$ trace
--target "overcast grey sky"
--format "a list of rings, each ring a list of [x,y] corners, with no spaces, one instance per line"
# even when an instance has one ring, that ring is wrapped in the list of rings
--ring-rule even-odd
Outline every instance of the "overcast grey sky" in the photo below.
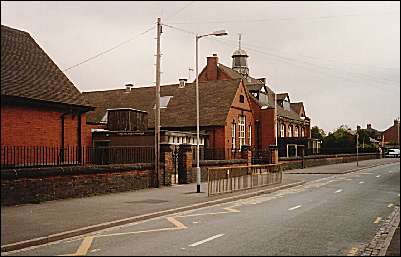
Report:
[[[273,90],[277,92],[288,92],[292,102],[303,101],[307,116],[311,117],[313,125],[317,125],[329,132],[343,124],[356,128],[357,123],[365,128],[368,122],[376,129],[383,130],[389,127],[400,114],[400,2],[312,2],[187,1],[155,2],[144,1],[120,2],[15,2],[1,1],[1,24],[29,32],[62,70],[132,38],[133,40],[101,56],[65,72],[80,91],[88,91],[123,88],[126,83],[133,83],[138,86],[151,85],[155,80],[155,30],[139,35],[154,25],[157,17],[161,17],[163,22],[181,30],[163,26],[162,43],[162,84],[175,83],[182,77],[188,77],[188,67],[195,68],[195,36],[182,30],[205,33],[220,29],[228,29],[229,36],[218,38],[201,38],[200,43],[200,70],[206,63],[206,57],[216,53],[221,63],[231,67],[231,55],[238,46],[238,33],[242,33],[242,48],[247,50],[250,73],[252,77],[266,77]],[[192,71],[191,80],[196,75]]]

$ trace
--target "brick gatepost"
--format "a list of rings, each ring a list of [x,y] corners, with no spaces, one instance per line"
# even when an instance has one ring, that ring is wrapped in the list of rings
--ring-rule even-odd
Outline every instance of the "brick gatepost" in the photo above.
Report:
[[[161,160],[162,164],[161,165],[161,171],[159,175],[159,179],[160,185],[169,186],[171,186],[171,175],[172,175],[174,171],[173,154],[172,150],[171,145],[167,144],[161,144],[160,146]],[[163,170],[162,166],[163,167],[165,168]]]
[[[248,166],[251,165],[252,165],[252,151],[248,150],[247,158],[247,162]]]
[[[276,145],[270,145],[269,147],[271,154],[271,164],[278,164],[278,146]]]

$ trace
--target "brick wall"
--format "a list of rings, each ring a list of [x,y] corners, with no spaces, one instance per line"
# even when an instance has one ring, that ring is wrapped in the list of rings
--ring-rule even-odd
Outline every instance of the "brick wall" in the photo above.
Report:
[[[239,138],[239,118],[241,115],[245,116],[245,144],[249,146],[249,126],[251,126],[252,132],[251,138],[252,140],[252,145],[256,144],[255,143],[255,123],[253,114],[251,110],[250,101],[248,97],[248,94],[242,82],[241,81],[241,85],[238,89],[234,98],[230,109],[226,119],[225,136],[226,134],[224,148],[232,148],[232,125],[234,120],[236,127],[236,134],[235,139],[236,149],[240,149]],[[243,103],[240,102],[240,98],[241,94],[245,98]]]
[[[230,77],[219,69],[217,65],[219,61],[217,55],[213,55],[212,57],[207,57],[207,66],[203,69],[199,75],[199,81],[204,81],[223,80],[227,80],[231,79]]]
[[[276,144],[274,120],[274,112],[275,112],[274,108],[269,109],[261,110],[260,124],[261,128],[261,145],[262,149],[268,149],[269,145],[274,145]]]
[[[399,123],[398,121],[394,121],[394,125],[389,128],[383,132],[384,142],[386,144],[390,144],[399,145],[400,139],[400,134]]]
[[[84,197],[102,194],[147,188],[151,186],[151,182],[150,175],[153,170],[152,165],[130,166],[126,165],[124,166],[99,166],[90,168],[86,167],[52,168],[10,170],[2,170],[1,176],[1,205],[11,205],[31,203],[37,203],[45,201],[68,198]]]
[[[1,105],[1,145],[22,146],[61,146],[61,120],[60,116],[64,112],[49,108]],[[64,119],[64,145],[77,145],[77,136],[78,116],[75,114],[67,114]],[[81,138],[83,144],[88,141],[87,136],[88,136],[86,124],[86,116],[84,113],[81,118]]]
[[[322,156],[311,156],[305,157],[304,162],[304,167],[312,167],[326,165],[351,162],[356,162],[356,155],[352,154],[342,154],[344,155]],[[280,158],[279,163],[282,164],[283,170],[302,169],[302,159],[298,157],[299,158]],[[374,154],[361,154],[357,157],[359,161],[373,159],[379,159],[381,155],[373,153]]]

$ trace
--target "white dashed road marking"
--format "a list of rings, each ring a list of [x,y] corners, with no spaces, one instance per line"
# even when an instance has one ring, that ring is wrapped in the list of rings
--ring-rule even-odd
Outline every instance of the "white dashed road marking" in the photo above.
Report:
[[[390,208],[395,205],[391,203],[392,204],[390,204],[386,207]]]
[[[366,183],[364,181],[360,181],[359,184],[361,184]]]
[[[288,209],[288,211],[291,211],[299,208],[303,205],[299,205],[295,206],[291,208]]]
[[[202,240],[194,243],[188,246],[193,247],[194,247],[205,243],[215,239],[223,236],[225,234],[220,234],[213,236],[203,240]]]
[[[377,217],[375,221],[374,220],[374,224],[378,224],[382,219],[381,217]]]
[[[335,191],[335,193],[339,193],[343,191],[342,189],[337,189],[339,190]]]
[[[382,177],[381,176],[381,175],[377,175],[376,178]]]

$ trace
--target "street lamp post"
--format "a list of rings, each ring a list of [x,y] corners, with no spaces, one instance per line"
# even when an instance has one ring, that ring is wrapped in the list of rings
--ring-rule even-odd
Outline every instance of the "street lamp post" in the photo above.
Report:
[[[356,160],[357,166],[359,166],[358,157],[359,153],[359,149],[358,145],[359,141],[359,134],[357,129],[356,136]]]
[[[197,122],[197,142],[196,157],[197,167],[196,165],[197,183],[197,193],[200,193],[201,173],[200,167],[199,164],[199,144],[200,140],[199,121],[199,85],[198,78],[199,74],[198,73],[198,42],[200,38],[208,36],[223,36],[229,34],[224,30],[219,30],[221,31],[216,31],[212,33],[203,35],[196,35],[196,102]]]

